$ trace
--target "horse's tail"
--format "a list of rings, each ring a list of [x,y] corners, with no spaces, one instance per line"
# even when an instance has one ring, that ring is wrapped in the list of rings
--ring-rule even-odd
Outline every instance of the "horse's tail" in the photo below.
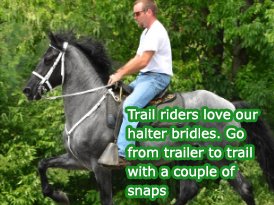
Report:
[[[263,117],[259,117],[258,121],[253,123],[253,122],[246,123],[246,122],[241,123],[242,127],[246,130],[247,134],[247,143],[253,144],[255,146],[255,150],[256,156],[261,168],[262,168],[264,174],[270,187],[270,188],[274,190],[274,139],[271,131],[269,127],[266,122],[261,118]],[[245,102],[233,102],[234,106],[238,109],[247,109],[251,107]]]

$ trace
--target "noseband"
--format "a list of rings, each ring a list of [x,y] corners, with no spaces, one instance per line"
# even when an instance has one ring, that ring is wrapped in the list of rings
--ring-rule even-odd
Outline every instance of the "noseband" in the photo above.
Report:
[[[50,44],[50,47],[60,52],[54,63],[47,73],[44,77],[35,71],[32,72],[34,75],[41,79],[39,85],[42,86],[46,83],[50,91],[51,90],[53,89],[51,83],[50,85],[49,79],[51,76],[56,67],[60,60],[61,60],[61,68],[62,84],[63,86],[64,80],[64,66],[65,54],[68,44],[68,42],[64,42],[63,45],[63,49],[62,51],[59,49],[55,47]]]

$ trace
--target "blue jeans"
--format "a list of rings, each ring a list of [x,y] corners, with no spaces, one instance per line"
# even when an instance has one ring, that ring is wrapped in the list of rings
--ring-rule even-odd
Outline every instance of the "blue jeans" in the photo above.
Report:
[[[119,156],[125,157],[125,151],[126,147],[130,144],[135,144],[135,141],[127,141],[125,136],[126,128],[129,124],[130,125],[135,128],[137,127],[138,123],[139,122],[129,122],[128,119],[127,115],[125,112],[125,108],[128,106],[135,106],[140,108],[144,108],[152,99],[167,87],[170,82],[171,76],[165,74],[149,72],[145,72],[147,73],[140,73],[137,77],[129,86],[133,88],[133,92],[128,96],[124,102],[123,107],[123,120],[118,137],[117,146],[118,144],[118,150]]]

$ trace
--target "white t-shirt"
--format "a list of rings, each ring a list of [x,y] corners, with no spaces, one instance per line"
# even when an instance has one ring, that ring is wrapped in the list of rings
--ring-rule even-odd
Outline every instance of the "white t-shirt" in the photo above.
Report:
[[[163,25],[157,20],[151,25],[152,26],[148,29],[146,28],[142,33],[140,40],[139,46],[137,51],[137,55],[141,55],[145,51],[155,51],[155,52],[151,60],[147,66],[140,71],[143,72],[152,72],[163,73],[167,74],[171,76],[173,75],[172,66],[172,60],[171,47],[169,37],[167,32]]]

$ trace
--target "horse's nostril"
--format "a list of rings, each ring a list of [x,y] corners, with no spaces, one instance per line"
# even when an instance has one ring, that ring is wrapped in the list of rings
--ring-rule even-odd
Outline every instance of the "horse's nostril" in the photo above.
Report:
[[[32,90],[28,87],[27,87],[23,89],[23,93],[26,95],[29,95],[31,91]]]

